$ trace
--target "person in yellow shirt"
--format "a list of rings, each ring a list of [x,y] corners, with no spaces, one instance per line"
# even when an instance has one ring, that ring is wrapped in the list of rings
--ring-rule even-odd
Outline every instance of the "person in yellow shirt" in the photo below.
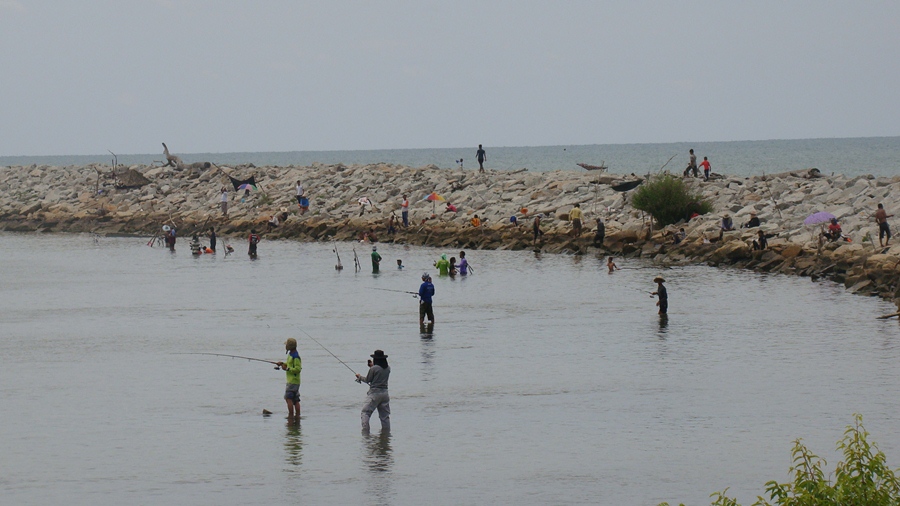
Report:
[[[481,223],[481,221],[478,216],[477,213],[471,220],[471,222],[472,226],[476,228],[480,227]]]
[[[576,237],[580,237],[582,230],[582,212],[580,208],[580,204],[576,203],[572,210],[570,211],[569,215],[569,219],[572,223],[573,228],[573,232]]]

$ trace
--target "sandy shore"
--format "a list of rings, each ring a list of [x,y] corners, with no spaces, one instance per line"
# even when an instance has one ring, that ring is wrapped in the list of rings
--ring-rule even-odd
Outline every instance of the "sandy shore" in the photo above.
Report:
[[[626,203],[629,193],[614,192],[612,185],[635,177],[592,172],[519,172],[451,170],[429,166],[416,168],[384,164],[354,165],[316,165],[305,167],[203,167],[199,165],[183,170],[155,166],[112,167],[99,165],[72,167],[34,166],[0,168],[0,228],[7,231],[155,235],[164,224],[176,224],[181,237],[214,225],[219,236],[245,236],[252,228],[264,233],[265,239],[324,240],[356,240],[362,232],[374,230],[379,241],[469,249],[536,249],[556,253],[593,253],[648,258],[663,264],[706,263],[832,279],[856,293],[878,295],[899,303],[900,246],[880,247],[873,215],[879,202],[893,215],[900,192],[900,178],[850,177],[809,177],[807,171],[752,177],[723,176],[708,182],[689,178],[688,183],[712,203],[716,212],[664,230],[651,230],[648,217]],[[802,225],[805,218],[820,210],[834,214],[852,241],[821,244],[817,239],[819,228]],[[771,235],[767,251],[751,250],[757,229],[739,229],[718,240],[721,215],[729,212],[737,227],[748,221],[751,212],[757,213],[767,234]],[[399,220],[402,195],[409,195],[411,226],[389,236],[386,226],[392,214]],[[240,179],[255,177],[260,189],[242,201],[243,192],[234,192],[228,176]],[[581,237],[573,237],[567,215],[576,203],[584,212],[585,229]],[[295,184],[300,180],[310,201],[310,210],[301,216],[295,196]],[[592,245],[596,217],[606,223],[606,238],[601,248]],[[532,218],[542,213],[543,240],[535,246],[532,241]],[[266,220],[285,209],[289,214],[287,222],[266,233]],[[444,203],[421,200],[434,191],[457,207],[457,213],[444,213]],[[220,212],[220,188],[229,188],[229,215]],[[684,226],[688,239],[674,246],[671,234]],[[469,221],[476,213],[484,223],[475,229]],[[367,197],[373,205],[361,207],[358,198]],[[515,214],[521,226],[515,227],[508,219]],[[126,189],[116,185],[143,183]]]

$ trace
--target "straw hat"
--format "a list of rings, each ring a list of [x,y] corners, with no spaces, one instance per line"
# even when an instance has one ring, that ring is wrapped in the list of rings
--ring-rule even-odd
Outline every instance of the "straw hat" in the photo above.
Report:
[[[661,277],[657,276],[659,277],[654,278],[654,280],[653,281],[657,283],[664,283],[665,281],[665,279]]]

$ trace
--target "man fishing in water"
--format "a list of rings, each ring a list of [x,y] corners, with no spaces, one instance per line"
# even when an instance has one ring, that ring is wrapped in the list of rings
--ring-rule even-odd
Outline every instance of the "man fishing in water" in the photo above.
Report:
[[[288,411],[288,419],[300,418],[300,399],[299,395],[300,379],[300,375],[302,368],[302,362],[297,350],[297,341],[293,338],[288,338],[285,343],[286,352],[289,356],[286,362],[278,362],[277,364],[282,370],[286,371],[286,384],[284,398],[286,402]]]
[[[434,325],[434,317],[432,305],[432,298],[435,292],[434,286],[431,281],[431,276],[427,273],[423,273],[422,278],[423,283],[421,284],[418,292],[419,298],[419,320],[420,326],[424,324],[424,319],[426,315],[428,316],[430,325]]]
[[[667,314],[668,301],[667,303],[667,291],[663,283],[666,281],[661,277],[657,277],[652,280],[658,284],[657,291],[651,293],[651,295],[655,295],[658,296],[658,300],[656,304],[659,308],[658,314],[663,315]]]

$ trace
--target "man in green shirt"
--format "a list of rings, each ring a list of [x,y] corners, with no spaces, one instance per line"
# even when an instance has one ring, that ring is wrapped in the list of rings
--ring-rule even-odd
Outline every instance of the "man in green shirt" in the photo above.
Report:
[[[379,268],[380,262],[382,258],[377,251],[377,247],[373,246],[373,250],[371,255],[372,263],[373,273],[379,273]]]
[[[293,338],[289,338],[285,343],[286,352],[289,356],[286,362],[278,362],[277,366],[286,371],[286,385],[284,397],[288,410],[288,418],[292,419],[300,416],[300,400],[299,396],[300,376],[302,366],[302,362],[297,350],[297,341]]]
[[[435,262],[434,265],[439,271],[439,276],[448,276],[449,274],[450,263],[447,258],[446,254],[442,254],[441,259]]]

